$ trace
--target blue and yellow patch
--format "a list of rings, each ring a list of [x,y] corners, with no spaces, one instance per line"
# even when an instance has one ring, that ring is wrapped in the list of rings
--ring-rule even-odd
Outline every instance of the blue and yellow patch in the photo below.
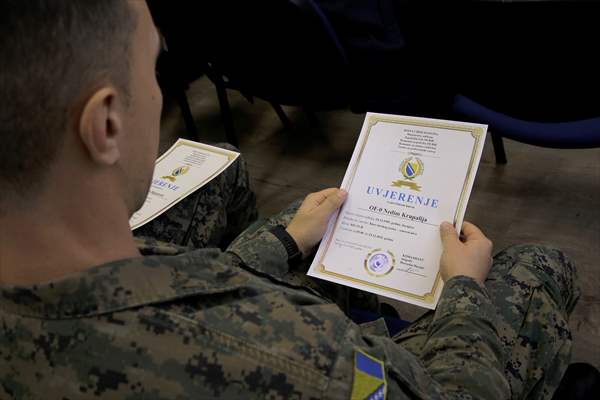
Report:
[[[351,400],[385,400],[387,392],[387,385],[384,364],[383,362],[365,353],[359,349],[355,349],[353,381]]]

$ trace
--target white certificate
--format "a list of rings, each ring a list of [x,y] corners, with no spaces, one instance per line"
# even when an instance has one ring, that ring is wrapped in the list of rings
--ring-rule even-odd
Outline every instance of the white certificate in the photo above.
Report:
[[[129,222],[132,230],[144,225],[166,211],[184,198],[209,182],[221,173],[238,157],[240,153],[183,139],[179,139],[176,143],[157,160],[150,189],[144,204],[138,211],[134,213]]]
[[[459,232],[479,162],[487,129],[486,125],[392,115],[368,113],[342,184],[348,195],[346,202],[331,221],[308,273],[313,276],[431,309],[435,308],[440,296],[443,284],[439,271],[439,262],[442,251],[439,226],[444,220],[453,222]]]

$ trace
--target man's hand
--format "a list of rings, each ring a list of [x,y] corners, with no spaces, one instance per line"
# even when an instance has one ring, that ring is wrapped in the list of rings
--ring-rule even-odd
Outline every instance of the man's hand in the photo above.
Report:
[[[305,199],[299,208],[296,214],[286,229],[289,234],[293,237],[304,257],[307,257],[312,249],[322,238],[326,230],[328,222],[332,214],[340,208],[347,196],[347,192],[336,188],[330,188],[321,191],[309,194]]]
[[[492,259],[491,260],[492,242],[474,225],[465,221],[462,227],[462,233],[464,240],[460,240],[454,227],[449,222],[443,222],[440,226],[440,230],[443,247],[443,252],[440,261],[440,267],[443,280],[447,281],[453,277],[461,275],[473,278],[483,284],[490,270]]]

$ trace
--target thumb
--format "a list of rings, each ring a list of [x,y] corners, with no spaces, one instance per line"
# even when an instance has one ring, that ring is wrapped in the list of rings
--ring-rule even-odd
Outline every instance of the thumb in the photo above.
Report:
[[[442,242],[444,248],[460,243],[458,236],[455,229],[453,225],[449,223],[444,221],[440,226],[440,234]]]
[[[329,215],[341,207],[347,196],[347,192],[341,189],[340,189],[335,192],[329,195],[326,199],[321,205],[321,211],[326,214]]]

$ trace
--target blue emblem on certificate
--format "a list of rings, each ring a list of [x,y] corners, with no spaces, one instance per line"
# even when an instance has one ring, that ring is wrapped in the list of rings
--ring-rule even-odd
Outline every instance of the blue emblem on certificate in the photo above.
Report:
[[[181,166],[176,168],[172,171],[171,175],[166,176],[162,176],[161,179],[165,179],[174,182],[176,181],[176,177],[183,175],[189,171],[189,166]]]
[[[392,186],[399,187],[405,186],[412,190],[420,191],[421,187],[415,182],[412,181],[422,174],[424,170],[424,163],[420,158],[416,157],[410,157],[403,160],[400,166],[399,170],[406,180],[397,180],[392,182]]]
[[[351,397],[352,400],[358,399],[365,400],[385,400],[387,393],[387,384],[384,363],[380,360],[367,354],[359,349],[355,349],[353,379],[353,383]]]
[[[390,273],[393,269],[395,265],[395,258],[393,254],[389,251],[385,251],[381,249],[373,249],[367,256],[365,260],[365,268],[368,273],[373,276],[379,277],[384,276]]]

